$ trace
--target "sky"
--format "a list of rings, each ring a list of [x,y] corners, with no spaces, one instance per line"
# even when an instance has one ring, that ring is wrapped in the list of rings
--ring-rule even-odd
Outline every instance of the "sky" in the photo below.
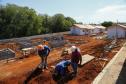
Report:
[[[47,14],[51,16],[55,15],[53,14],[61,13],[65,15],[65,16],[69,16],[73,18],[78,22],[83,22],[84,24],[95,23],[100,23],[104,21],[111,21],[116,22],[118,19],[118,22],[126,22],[126,0],[0,0],[0,4],[6,5],[7,3],[11,4],[15,4],[21,6],[29,6],[27,7],[35,9],[37,13],[43,14]]]

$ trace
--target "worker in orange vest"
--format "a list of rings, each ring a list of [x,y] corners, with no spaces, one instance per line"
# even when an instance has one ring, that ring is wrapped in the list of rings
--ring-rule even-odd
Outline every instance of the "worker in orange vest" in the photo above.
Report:
[[[47,58],[50,52],[50,48],[46,45],[38,45],[38,55],[39,55],[41,59],[40,68],[42,68],[42,71],[44,71],[44,69],[48,69],[47,66]]]

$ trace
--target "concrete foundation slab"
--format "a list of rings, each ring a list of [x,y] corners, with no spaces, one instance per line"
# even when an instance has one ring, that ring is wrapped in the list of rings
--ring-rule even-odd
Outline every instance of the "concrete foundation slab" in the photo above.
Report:
[[[87,54],[82,56],[82,61],[81,66],[94,59],[95,57]]]

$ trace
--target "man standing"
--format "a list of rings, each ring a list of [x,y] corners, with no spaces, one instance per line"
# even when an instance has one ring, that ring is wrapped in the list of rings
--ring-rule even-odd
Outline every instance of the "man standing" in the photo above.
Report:
[[[39,67],[42,68],[42,72],[43,71],[45,71],[43,69],[49,69],[47,67],[47,58],[50,52],[50,48],[46,45],[38,45],[38,55],[39,55],[41,59],[41,63]]]
[[[73,71],[76,77],[78,64],[80,61],[80,65],[82,61],[82,56],[81,56],[79,48],[75,47],[77,46],[72,46],[71,49],[72,53],[71,54],[71,63],[73,70]]]

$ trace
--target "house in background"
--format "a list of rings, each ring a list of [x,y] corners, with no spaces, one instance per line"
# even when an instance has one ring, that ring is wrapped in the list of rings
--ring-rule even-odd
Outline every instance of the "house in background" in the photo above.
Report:
[[[94,25],[95,28],[94,28],[92,33],[95,34],[97,34],[104,33],[106,29],[106,27],[99,25]]]
[[[105,27],[96,25],[82,24],[74,24],[70,29],[70,34],[75,35],[91,35],[100,33],[105,31]]]
[[[93,26],[86,24],[82,25],[84,24],[74,24],[70,29],[70,34],[75,35],[86,35],[90,34],[90,30],[94,28]]]
[[[118,24],[115,24],[107,28],[107,37],[111,39],[118,38],[126,38],[126,26]]]

